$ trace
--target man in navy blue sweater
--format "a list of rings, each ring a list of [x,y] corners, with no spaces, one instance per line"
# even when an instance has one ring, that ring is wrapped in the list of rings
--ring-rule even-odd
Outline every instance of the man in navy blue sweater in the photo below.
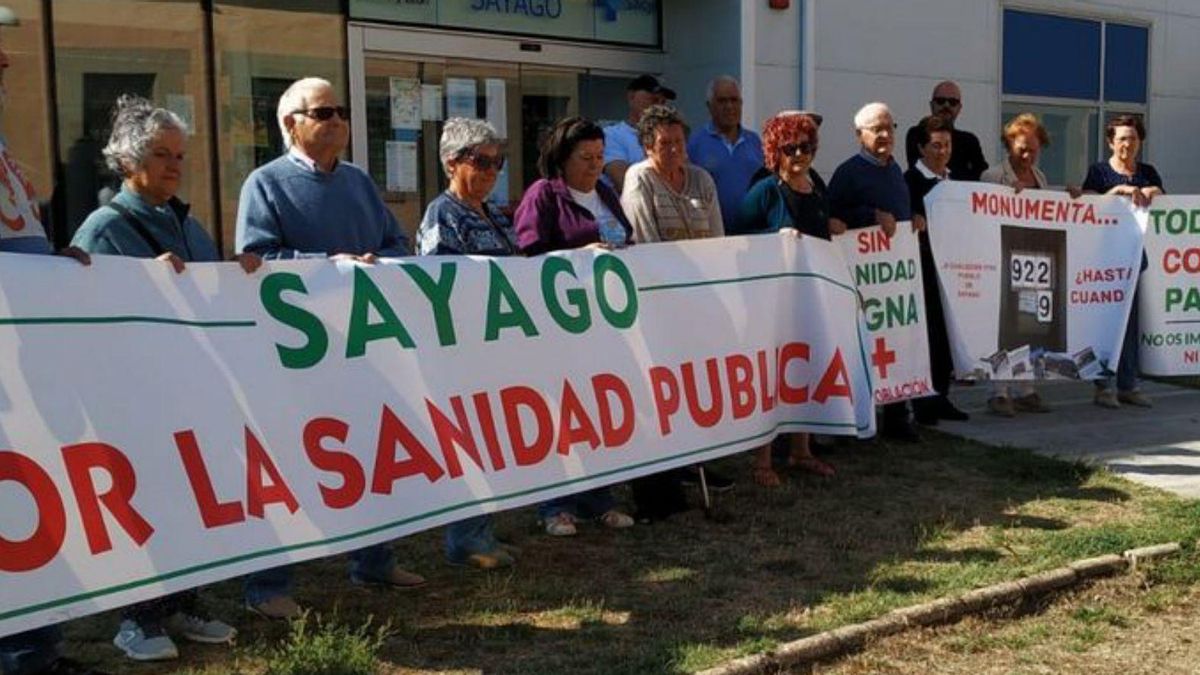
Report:
[[[894,235],[898,221],[912,220],[914,230],[924,230],[924,219],[920,216],[912,217],[909,192],[900,167],[893,157],[896,127],[891,111],[886,104],[875,102],[863,106],[855,115],[854,124],[861,147],[858,153],[845,161],[836,169],[829,183],[828,195],[832,217],[842,219],[850,230],[880,225],[889,237]],[[910,418],[908,402],[884,404],[881,433],[884,437],[905,442],[919,442],[920,438]]]
[[[349,140],[349,110],[340,104],[331,83],[318,78],[306,78],[293,83],[280,98],[278,119],[288,152],[251,173],[242,187],[235,234],[237,252],[253,252],[269,260],[314,257],[374,262],[379,257],[407,256],[412,251],[397,222],[380,197],[370,177],[357,166],[338,160]],[[253,611],[271,618],[292,618],[301,612],[290,593],[291,568],[283,567],[252,573],[246,578],[246,604]],[[389,545],[376,545],[352,553],[351,581],[411,588],[426,581],[396,565]]]

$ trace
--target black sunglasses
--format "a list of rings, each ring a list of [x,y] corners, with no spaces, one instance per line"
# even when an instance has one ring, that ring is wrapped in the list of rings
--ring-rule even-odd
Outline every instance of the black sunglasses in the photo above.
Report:
[[[816,143],[806,142],[790,144],[782,146],[781,151],[785,156],[814,155],[819,147]]]
[[[960,98],[950,97],[933,97],[932,102],[936,105],[954,107],[958,107],[961,102]]]
[[[324,106],[301,110],[295,110],[292,114],[301,114],[318,121],[328,121],[335,115],[344,120],[349,120],[350,116],[350,108],[343,106]]]
[[[497,171],[502,171],[507,159],[504,155],[489,156],[473,153],[469,151],[462,156],[462,160],[472,165],[475,169],[483,171],[494,169]]]

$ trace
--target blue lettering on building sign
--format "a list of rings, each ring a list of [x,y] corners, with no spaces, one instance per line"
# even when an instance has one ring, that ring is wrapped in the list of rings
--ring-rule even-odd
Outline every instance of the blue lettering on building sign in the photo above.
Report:
[[[612,22],[616,21],[618,17],[618,13],[622,10],[640,12],[646,14],[654,14],[657,10],[657,0],[595,0],[595,6],[604,10],[603,17],[605,21]]]
[[[476,11],[492,11],[503,14],[511,14],[532,17],[545,17],[553,19],[560,18],[562,11],[562,0],[475,0],[469,9]]]

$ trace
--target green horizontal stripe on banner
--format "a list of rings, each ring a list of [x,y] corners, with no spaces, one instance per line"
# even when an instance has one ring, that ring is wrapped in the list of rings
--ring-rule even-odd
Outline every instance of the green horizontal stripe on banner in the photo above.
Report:
[[[0,318],[0,326],[7,325],[66,325],[89,324],[154,324],[177,325],[205,328],[246,327],[254,327],[258,323],[253,320],[224,320],[206,321],[179,319],[149,316],[127,315],[121,316],[74,317],[18,317]]]
[[[800,272],[783,272],[725,279],[719,279],[690,282],[683,282],[644,286],[637,288],[641,292],[677,289],[748,282],[784,278],[812,278],[824,281],[851,292],[857,294],[857,289],[852,285],[847,284],[820,274]]]
[[[275,554],[342,542],[369,535],[472,506],[511,499],[589,480],[628,472],[642,468],[764,438],[784,428],[802,426],[866,431],[869,427],[860,427],[853,423],[789,421],[778,424],[770,430],[744,438],[704,447],[687,452],[603,472],[590,476],[572,479],[508,494],[459,503],[364,530],[326,539],[263,550],[201,564],[152,577],[132,581],[60,599],[7,611],[0,612],[0,621],[89,599],[117,593],[187,575]]]

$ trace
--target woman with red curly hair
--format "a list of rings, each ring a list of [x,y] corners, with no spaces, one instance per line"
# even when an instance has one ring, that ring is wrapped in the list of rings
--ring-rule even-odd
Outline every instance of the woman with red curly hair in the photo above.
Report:
[[[824,184],[811,168],[818,146],[817,124],[809,114],[785,112],[776,115],[765,122],[762,135],[765,165],[771,174],[755,183],[743,200],[737,224],[731,234],[768,233],[788,229],[800,236],[813,236],[825,239],[845,231],[845,224],[831,217]],[[835,474],[833,467],[811,455],[808,433],[791,434],[788,443],[788,466],[827,477]],[[771,444],[756,449],[753,476],[756,483],[765,487],[776,487],[782,482],[772,466]]]

